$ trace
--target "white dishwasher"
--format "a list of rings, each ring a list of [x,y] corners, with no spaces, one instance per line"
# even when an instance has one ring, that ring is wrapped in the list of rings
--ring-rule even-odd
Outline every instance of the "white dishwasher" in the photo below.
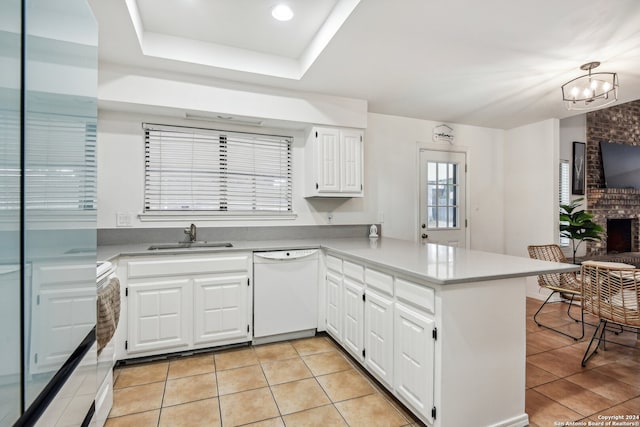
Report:
[[[258,344],[315,335],[318,319],[318,249],[303,249],[266,252],[254,252],[253,258],[254,274],[254,343]]]

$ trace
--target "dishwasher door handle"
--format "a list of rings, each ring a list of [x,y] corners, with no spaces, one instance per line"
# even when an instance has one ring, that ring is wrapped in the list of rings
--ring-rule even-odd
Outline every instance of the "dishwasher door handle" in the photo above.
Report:
[[[254,252],[254,258],[258,258],[266,260],[275,261],[282,261],[297,260],[312,256],[314,256],[317,252],[316,248],[311,250],[297,250],[265,252]]]

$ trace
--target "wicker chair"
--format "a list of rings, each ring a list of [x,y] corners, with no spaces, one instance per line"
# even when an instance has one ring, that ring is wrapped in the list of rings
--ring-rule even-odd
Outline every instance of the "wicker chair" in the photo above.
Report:
[[[584,337],[584,315],[581,307],[580,312],[580,319],[574,318],[571,314],[571,309],[575,300],[581,299],[582,283],[578,279],[575,273],[553,273],[538,276],[538,283],[540,287],[545,288],[552,291],[547,298],[534,315],[533,319],[537,325],[549,329],[573,339],[577,341]],[[581,323],[581,336],[573,336],[566,332],[541,323],[538,319],[539,314],[546,304],[557,302],[564,302],[562,300],[549,302],[552,296],[557,293],[565,299],[569,299],[569,303],[567,311],[568,317],[575,321]],[[557,262],[567,263],[568,261],[561,249],[557,244],[549,244],[545,245],[532,245],[528,246],[529,256],[534,259]]]
[[[604,348],[605,342],[613,342],[605,340],[605,335],[607,328],[607,323],[614,323],[622,328],[627,327],[638,329],[640,325],[640,270],[631,266],[627,267],[621,266],[604,266],[595,262],[583,262],[581,273],[583,280],[583,289],[582,296],[583,308],[586,312],[597,316],[600,320],[585,352],[582,362],[582,367],[596,353],[599,347]],[[618,342],[619,345],[626,345]]]

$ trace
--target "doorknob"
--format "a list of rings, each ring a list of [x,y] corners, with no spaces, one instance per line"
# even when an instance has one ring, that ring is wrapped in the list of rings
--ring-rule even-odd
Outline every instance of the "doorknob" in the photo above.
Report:
[[[428,238],[428,234],[424,233],[420,236],[424,239]]]
[[[427,228],[426,227],[426,224],[422,224],[421,227],[423,229]]]

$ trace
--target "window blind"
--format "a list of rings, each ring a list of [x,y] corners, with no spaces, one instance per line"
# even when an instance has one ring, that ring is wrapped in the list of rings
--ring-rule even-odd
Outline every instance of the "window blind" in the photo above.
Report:
[[[559,167],[559,203],[564,205],[570,203],[570,166],[569,161],[565,160],[561,160]],[[560,237],[560,246],[569,246],[570,242],[568,238],[564,237]]]
[[[64,212],[96,210],[96,128],[95,119],[88,120],[84,117],[75,117],[62,114],[58,115],[47,113],[27,112],[25,123],[25,142],[24,147],[25,165],[24,170],[25,180],[24,197],[26,211]],[[0,180],[6,185],[0,197],[0,210],[16,210],[20,208],[20,148],[17,143],[3,147],[0,165]],[[0,111],[0,133],[12,140],[19,138],[19,117],[16,112]]]
[[[176,211],[202,211],[240,213],[292,213],[291,137],[171,126],[143,124],[145,135],[145,212]]]

